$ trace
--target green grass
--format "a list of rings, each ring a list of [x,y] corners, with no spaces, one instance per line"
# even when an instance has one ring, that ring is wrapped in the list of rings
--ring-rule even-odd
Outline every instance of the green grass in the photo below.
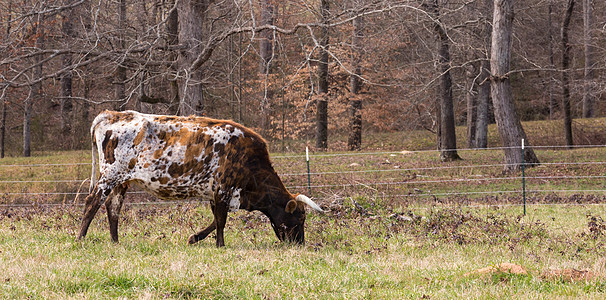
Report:
[[[28,209],[12,209],[3,213],[0,222],[0,297],[5,298],[231,298],[255,299],[268,298],[334,298],[338,299],[389,298],[419,299],[424,296],[436,299],[467,298],[556,298],[565,297],[599,299],[604,297],[606,282],[603,276],[587,281],[570,281],[544,278],[540,275],[546,270],[570,268],[589,270],[602,274],[606,271],[604,246],[606,229],[591,235],[585,214],[606,216],[604,206],[534,206],[527,217],[521,217],[515,208],[452,209],[436,208],[414,210],[377,207],[372,216],[363,216],[352,208],[335,208],[326,215],[309,214],[307,225],[307,242],[305,247],[278,243],[267,221],[258,215],[244,212],[230,214],[226,231],[226,248],[216,249],[212,236],[194,246],[186,245],[187,236],[211,220],[207,206],[189,205],[182,206],[128,207],[121,225],[120,244],[111,244],[105,219],[101,212],[94,221],[88,236],[82,241],[74,241],[79,210],[54,208],[35,211]],[[528,269],[529,275],[495,274],[487,276],[464,276],[468,272],[502,262],[516,263]],[[394,213],[414,214],[414,221],[404,221],[390,216]]]

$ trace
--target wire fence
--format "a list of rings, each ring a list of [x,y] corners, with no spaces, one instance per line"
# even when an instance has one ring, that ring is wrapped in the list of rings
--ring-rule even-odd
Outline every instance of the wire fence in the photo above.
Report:
[[[311,170],[305,168],[306,155],[286,155],[272,156],[274,166],[288,189],[295,193],[308,193],[321,203],[325,204],[350,198],[387,201],[409,205],[430,200],[439,202],[462,203],[469,205],[521,205],[527,194],[531,204],[553,204],[558,201],[577,204],[605,202],[606,191],[603,182],[606,177],[606,162],[602,150],[606,145],[585,145],[576,147],[550,146],[534,147],[542,161],[540,165],[527,170],[526,173],[502,173],[507,164],[501,163],[503,147],[480,149],[458,149],[465,160],[446,163],[440,163],[436,150],[351,153],[323,153],[309,155]],[[0,160],[0,207],[16,207],[40,205],[81,205],[88,191],[91,162],[2,164]],[[139,189],[129,189],[129,205],[166,204],[184,203],[188,201],[160,201]],[[591,149],[581,151],[581,147]]]

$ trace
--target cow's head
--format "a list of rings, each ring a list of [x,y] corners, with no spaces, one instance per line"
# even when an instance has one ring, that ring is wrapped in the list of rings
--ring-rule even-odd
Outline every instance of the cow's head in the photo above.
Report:
[[[304,224],[306,216],[305,215],[305,206],[308,205],[313,209],[320,212],[324,212],[319,206],[306,196],[302,195],[297,195],[295,198],[293,195],[284,208],[278,208],[279,212],[272,217],[270,217],[271,224],[276,234],[280,241],[287,241],[300,244],[304,244]]]

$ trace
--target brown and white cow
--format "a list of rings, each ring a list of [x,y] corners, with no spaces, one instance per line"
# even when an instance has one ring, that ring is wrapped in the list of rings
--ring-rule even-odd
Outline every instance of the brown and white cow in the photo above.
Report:
[[[118,242],[118,220],[125,192],[131,183],[136,183],[152,194],[163,199],[183,199],[196,197],[210,200],[214,220],[208,227],[190,236],[188,242],[192,244],[202,240],[216,228],[216,246],[225,246],[223,233],[228,211],[243,209],[250,211],[258,210],[267,215],[278,238],[304,244],[305,203],[321,213],[321,208],[305,195],[290,195],[272,166],[265,140],[254,131],[232,121],[211,119],[203,117],[180,117],[143,114],[133,111],[120,112],[106,111],[97,116],[91,126],[93,162],[93,169],[91,181],[91,191],[87,198],[78,238],[84,237],[94,216],[102,204],[106,205],[112,241]],[[97,169],[101,177],[96,181]]]

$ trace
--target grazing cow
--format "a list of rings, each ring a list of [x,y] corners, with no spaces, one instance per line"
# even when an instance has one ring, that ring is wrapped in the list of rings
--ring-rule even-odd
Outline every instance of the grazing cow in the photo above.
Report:
[[[131,183],[136,183],[150,193],[162,199],[183,199],[195,197],[209,199],[214,219],[208,227],[190,236],[188,242],[192,244],[202,240],[216,228],[216,247],[224,246],[223,232],[228,212],[242,208],[249,211],[258,210],[267,215],[278,239],[304,244],[305,204],[322,213],[321,208],[305,195],[294,196],[288,192],[272,166],[265,140],[254,131],[232,121],[211,119],[203,117],[180,117],[143,114],[133,111],[120,112],[106,111],[97,116],[91,126],[93,165],[90,193],[87,197],[78,239],[85,237],[91,222],[101,205],[105,203],[109,220],[111,239],[118,242],[118,220],[125,192]],[[101,177],[96,181],[97,169]]]

